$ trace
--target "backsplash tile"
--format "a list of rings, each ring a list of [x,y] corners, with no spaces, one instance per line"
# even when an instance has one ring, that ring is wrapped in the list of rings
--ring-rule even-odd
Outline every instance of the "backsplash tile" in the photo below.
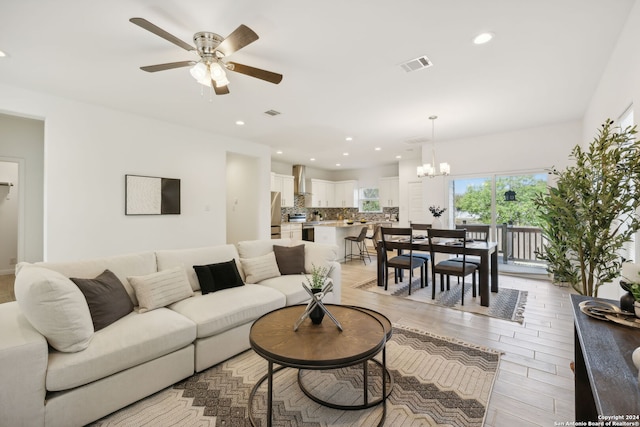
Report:
[[[305,207],[305,196],[299,195],[294,195],[294,207],[290,207],[282,208],[282,221],[287,223],[289,214],[300,213],[306,213],[308,219],[315,212],[321,215],[323,220],[328,220],[347,219],[351,218],[356,220],[363,219],[370,221],[378,221],[387,220],[393,216],[397,217],[399,213],[399,207],[383,208],[383,212],[379,213],[359,213],[357,208],[309,208]]]

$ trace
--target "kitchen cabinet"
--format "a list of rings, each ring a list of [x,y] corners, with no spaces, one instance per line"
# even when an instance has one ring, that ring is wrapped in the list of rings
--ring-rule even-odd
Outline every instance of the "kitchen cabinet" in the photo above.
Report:
[[[307,190],[311,193],[311,197],[305,197],[305,207],[327,208],[344,207],[358,207],[357,186],[357,181],[340,181],[336,182],[316,179],[312,179],[308,181]]]
[[[399,177],[388,177],[386,178],[379,178],[379,199],[381,207],[399,207]]]
[[[311,193],[311,197],[307,196],[305,198],[305,207],[314,207],[319,208],[330,207],[333,203],[334,191],[333,182],[315,179],[308,180],[307,191]]]
[[[340,181],[334,183],[335,187],[334,207],[358,207],[358,194],[357,181]]]
[[[294,207],[294,178],[293,176],[271,173],[271,191],[281,192],[281,207]]]
[[[302,240],[302,223],[281,223],[281,234],[282,238],[289,238],[295,240]]]

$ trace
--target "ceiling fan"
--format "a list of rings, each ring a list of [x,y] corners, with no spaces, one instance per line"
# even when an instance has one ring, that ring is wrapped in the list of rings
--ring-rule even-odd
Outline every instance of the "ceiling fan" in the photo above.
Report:
[[[206,86],[212,87],[217,95],[229,94],[226,70],[233,71],[276,84],[280,83],[283,77],[281,74],[276,73],[234,62],[225,62],[226,57],[255,41],[259,38],[255,32],[245,25],[241,25],[225,38],[215,33],[209,32],[199,32],[194,34],[193,39],[195,47],[183,41],[157,26],[142,18],[131,18],[130,22],[188,51],[195,51],[200,57],[200,61],[183,61],[139,67],[145,72],[155,72],[184,67],[192,67],[190,71],[192,76],[200,83]]]

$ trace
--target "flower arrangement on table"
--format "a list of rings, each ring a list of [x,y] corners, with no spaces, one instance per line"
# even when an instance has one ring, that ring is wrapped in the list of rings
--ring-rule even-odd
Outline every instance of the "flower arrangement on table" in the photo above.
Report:
[[[319,267],[312,263],[312,268],[310,274],[305,276],[310,288],[313,290],[314,289],[322,290],[329,276],[333,270],[333,266],[329,267],[325,266],[321,266]]]
[[[438,206],[433,205],[429,207],[429,210],[431,213],[435,218],[439,218],[446,210],[446,208],[441,208]]]
[[[303,283],[303,288],[308,292],[311,299],[303,313],[294,325],[294,331],[297,331],[301,323],[309,316],[313,324],[318,325],[321,323],[325,313],[327,314],[340,330],[342,330],[341,324],[327,309],[322,303],[322,299],[328,292],[332,292],[333,282],[328,277],[333,270],[333,266],[328,267],[324,266],[319,267],[312,263],[311,273],[305,276],[308,286]]]

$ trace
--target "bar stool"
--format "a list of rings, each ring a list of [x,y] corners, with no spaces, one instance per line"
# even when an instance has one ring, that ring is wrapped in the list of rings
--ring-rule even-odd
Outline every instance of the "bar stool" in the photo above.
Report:
[[[366,266],[365,255],[371,263],[371,259],[368,251],[366,248],[365,240],[368,229],[365,225],[358,236],[345,236],[345,262],[349,259],[358,258],[362,260]],[[359,254],[354,256],[352,246],[355,241],[358,248]],[[347,241],[349,241],[350,251],[348,255],[346,249]]]

